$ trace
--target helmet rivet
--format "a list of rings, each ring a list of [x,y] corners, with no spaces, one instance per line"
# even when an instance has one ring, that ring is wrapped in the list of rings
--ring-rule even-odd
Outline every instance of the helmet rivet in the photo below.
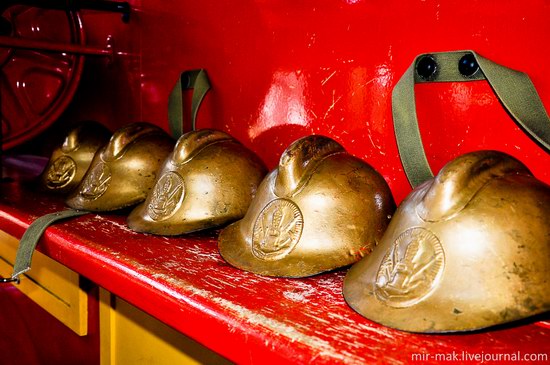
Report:
[[[470,77],[476,73],[479,69],[479,66],[475,58],[472,54],[466,54],[466,55],[462,57],[459,61],[458,66],[459,71],[462,75],[466,77]]]
[[[437,70],[438,66],[434,58],[430,55],[426,55],[419,60],[416,65],[416,72],[422,79],[427,80],[433,79],[433,75],[434,76]]]

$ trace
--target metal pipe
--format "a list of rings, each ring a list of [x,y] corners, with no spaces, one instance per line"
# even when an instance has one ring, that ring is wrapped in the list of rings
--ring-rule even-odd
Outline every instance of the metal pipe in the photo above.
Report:
[[[109,57],[113,55],[112,49],[106,48],[100,48],[74,44],[61,43],[45,41],[34,40],[4,36],[0,36],[0,47],[37,50],[45,51],[62,52],[74,54],[90,55],[95,56],[105,56]]]

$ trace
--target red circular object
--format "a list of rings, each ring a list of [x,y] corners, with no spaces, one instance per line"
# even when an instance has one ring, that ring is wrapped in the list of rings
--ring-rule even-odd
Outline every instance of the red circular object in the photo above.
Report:
[[[39,50],[0,48],[0,98],[2,133],[2,149],[7,150],[24,142],[39,134],[59,118],[71,101],[79,83],[83,68],[84,56],[60,52],[48,52]],[[12,30],[9,36],[36,41],[64,42],[68,44],[84,44],[84,33],[79,13],[22,6],[11,6],[1,15],[10,22]]]

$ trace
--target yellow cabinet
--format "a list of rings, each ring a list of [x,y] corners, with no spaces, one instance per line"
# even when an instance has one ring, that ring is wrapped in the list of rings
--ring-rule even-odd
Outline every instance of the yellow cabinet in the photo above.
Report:
[[[136,364],[159,365],[190,364],[231,364],[229,361],[156,319],[103,289],[100,289],[100,351],[101,365],[123,365]]]
[[[84,336],[88,331],[88,300],[87,293],[80,286],[80,275],[37,251],[33,253],[32,269],[21,276],[20,284],[13,284],[31,299],[79,335]],[[12,236],[0,231],[0,276],[5,277],[11,277],[19,240]]]
[[[100,344],[100,365],[116,365],[145,364],[149,365],[198,364],[230,364],[229,361],[109,292],[101,288],[99,310]],[[20,284],[13,284],[20,290],[44,309],[81,336],[88,335],[88,294],[80,286],[80,275],[37,251],[33,255],[32,270],[21,276]],[[0,276],[5,277],[11,276],[19,241],[12,236],[0,231]]]

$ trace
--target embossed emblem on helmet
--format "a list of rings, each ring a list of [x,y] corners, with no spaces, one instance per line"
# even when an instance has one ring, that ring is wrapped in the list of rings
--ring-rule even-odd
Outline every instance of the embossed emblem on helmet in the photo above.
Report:
[[[92,171],[88,173],[83,183],[82,189],[80,193],[85,199],[92,200],[96,199],[105,193],[109,185],[111,178],[111,173],[109,167],[104,163],[99,163],[94,167]]]
[[[61,188],[67,185],[71,182],[75,175],[77,167],[75,161],[71,158],[67,156],[62,156],[53,162],[47,172],[46,179],[46,187],[53,189]]]
[[[147,213],[153,220],[158,221],[166,219],[170,217],[179,209],[184,197],[184,185],[183,180],[176,172],[168,172],[161,177],[157,182],[153,190],[151,199],[147,205]]]
[[[257,258],[268,261],[273,261],[281,259],[290,253],[295,247],[301,237],[303,225],[303,216],[299,209],[292,201],[284,199],[277,199],[270,202],[260,213],[257,218],[253,228],[253,233],[252,252]]]
[[[428,295],[436,286],[442,275],[445,264],[444,252],[441,244],[436,236],[428,230],[420,227],[415,227],[407,230],[398,237],[386,254],[379,268],[374,286],[374,292],[377,298],[390,306],[399,308],[408,307],[419,302]]]

